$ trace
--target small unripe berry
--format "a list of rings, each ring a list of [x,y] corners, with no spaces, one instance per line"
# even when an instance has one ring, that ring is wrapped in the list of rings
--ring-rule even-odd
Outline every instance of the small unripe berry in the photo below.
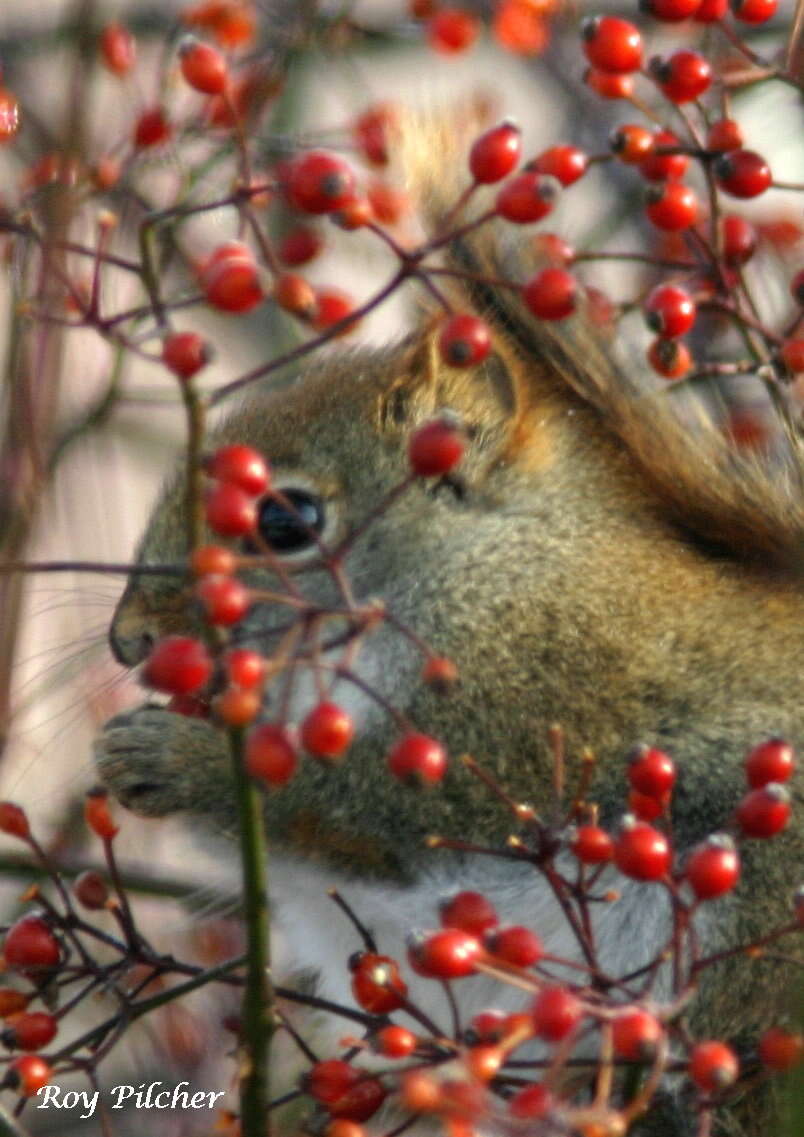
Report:
[[[114,822],[110,811],[108,791],[102,787],[96,787],[87,793],[84,805],[84,813],[87,824],[98,837],[105,841],[112,840],[120,829]]]
[[[580,1022],[583,1012],[582,1005],[573,993],[565,988],[557,986],[546,986],[535,999],[532,1010],[535,1033],[538,1037],[553,1043],[561,1041],[573,1031]]]
[[[476,139],[471,148],[469,156],[469,170],[476,183],[493,184],[503,179],[518,165],[521,153],[521,129],[513,122],[505,121],[485,132]]]
[[[446,475],[458,464],[463,456],[465,446],[463,433],[455,416],[445,414],[422,425],[411,434],[408,445],[408,458],[413,473],[421,477],[434,477]]]
[[[169,694],[183,695],[195,693],[206,684],[212,673],[212,661],[203,643],[193,638],[178,636],[168,636],[158,641],[151,652],[143,670],[143,680],[149,686]]]
[[[738,1060],[732,1049],[717,1039],[698,1043],[691,1053],[689,1067],[690,1076],[700,1090],[707,1094],[715,1093],[729,1086],[736,1080],[739,1070]]]

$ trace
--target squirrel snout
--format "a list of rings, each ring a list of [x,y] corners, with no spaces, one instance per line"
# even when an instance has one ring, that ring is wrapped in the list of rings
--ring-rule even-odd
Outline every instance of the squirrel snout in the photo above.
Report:
[[[127,634],[124,625],[121,629],[116,620],[112,625],[109,632],[109,643],[114,658],[120,663],[126,666],[134,666],[140,663],[149,655],[155,641],[155,636],[148,631],[142,630]]]

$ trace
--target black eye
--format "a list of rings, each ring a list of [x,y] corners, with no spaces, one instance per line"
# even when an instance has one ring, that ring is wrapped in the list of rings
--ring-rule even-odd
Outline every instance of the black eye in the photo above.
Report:
[[[265,542],[278,552],[296,552],[314,544],[314,534],[320,534],[324,529],[326,518],[324,502],[316,495],[302,489],[284,488],[280,491],[288,504],[271,497],[266,497],[259,506],[258,532]]]

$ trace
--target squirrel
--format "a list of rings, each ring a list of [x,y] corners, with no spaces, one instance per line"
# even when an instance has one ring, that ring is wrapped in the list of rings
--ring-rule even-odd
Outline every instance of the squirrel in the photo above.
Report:
[[[739,451],[714,423],[684,424],[666,390],[649,392],[636,364],[617,358],[612,343],[581,314],[559,324],[537,321],[499,277],[520,281],[533,268],[524,241],[508,247],[503,228],[494,221],[454,237],[446,251],[462,310],[476,312],[493,328],[494,352],[474,369],[456,370],[439,360],[430,316],[396,345],[315,358],[287,389],[254,389],[215,434],[214,443],[243,442],[270,460],[275,486],[312,505],[323,540],[333,542],[356,526],[406,473],[406,443],[414,427],[447,408],[461,417],[469,440],[455,479],[416,483],[353,542],[345,567],[358,599],[376,598],[458,668],[460,681],[446,698],[421,683],[416,650],[384,623],[362,645],[358,670],[372,686],[455,755],[469,751],[511,795],[539,806],[550,801],[553,771],[547,727],[560,722],[570,755],[592,746],[597,760],[590,796],[608,825],[624,812],[625,756],[641,740],[672,755],[680,771],[672,803],[673,842],[682,852],[726,824],[745,788],[744,757],[751,746],[774,735],[804,745],[804,456],[800,438],[788,427],[781,456]],[[286,786],[265,793],[265,813],[272,860],[272,894],[290,959],[318,972],[321,995],[351,1005],[346,959],[355,948],[352,929],[334,919],[326,888],[338,885],[386,953],[402,953],[406,931],[434,922],[436,898],[459,887],[486,890],[506,919],[534,927],[555,955],[578,955],[559,911],[534,870],[507,860],[427,850],[426,835],[459,836],[482,845],[500,844],[510,830],[510,815],[456,762],[439,788],[420,794],[391,780],[382,759],[395,737],[394,723],[361,692],[337,686],[337,697],[358,723],[350,753],[336,772],[309,761]],[[236,824],[225,735],[208,722],[147,704],[112,718],[96,744],[99,774],[124,805],[148,817],[186,811],[231,834]],[[745,841],[742,885],[702,914],[701,936],[706,952],[754,940],[790,916],[791,893],[804,866],[800,779],[794,779],[794,820],[774,841]],[[694,1036],[748,1041],[790,1001],[792,972],[777,962],[731,958],[708,970],[688,1014]],[[126,666],[140,665],[160,636],[194,628],[184,582],[175,576],[133,575],[117,608],[110,631],[113,654]],[[665,893],[616,877],[621,899],[595,914],[601,962],[620,976],[646,964],[666,942],[670,908]],[[462,139],[444,123],[429,121],[406,128],[403,150],[409,184],[436,225],[457,197],[444,172],[461,167]],[[184,481],[177,475],[156,507],[137,555],[141,563],[180,562],[186,555]],[[287,615],[278,605],[255,604],[237,630],[237,643],[269,652]],[[755,1133],[768,1123],[756,1093],[736,1106],[729,1133]],[[305,594],[325,606],[335,600],[331,577],[314,564],[304,576]],[[459,985],[479,1010],[486,991],[499,1006],[500,987],[478,976]],[[291,716],[309,710],[316,693],[300,679],[291,697]],[[688,1133],[672,1109],[672,1119],[643,1132]],[[431,982],[421,989],[434,1017],[443,1009]],[[276,583],[267,569],[243,575],[263,589]],[[287,554],[288,564],[301,571],[313,547]]]

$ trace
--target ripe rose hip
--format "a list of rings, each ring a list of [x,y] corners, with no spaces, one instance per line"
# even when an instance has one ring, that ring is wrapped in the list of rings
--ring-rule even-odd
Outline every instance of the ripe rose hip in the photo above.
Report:
[[[427,37],[429,45],[440,54],[457,54],[466,50],[473,45],[479,33],[479,21],[471,14],[459,8],[447,7],[436,12],[429,21],[427,27]]]
[[[355,305],[351,296],[338,288],[330,287],[318,287],[315,291],[315,308],[312,318],[313,327],[319,330],[325,330],[342,321],[346,321],[354,310]],[[344,323],[343,328],[336,334],[345,335],[352,331],[358,322],[358,318]]]
[[[696,23],[715,23],[721,21],[728,12],[729,4],[729,0],[701,0],[698,9],[694,14],[693,18]]]
[[[205,471],[213,478],[236,485],[249,495],[256,496],[264,494],[270,486],[270,471],[262,455],[251,447],[241,444],[232,444],[217,449],[205,462]]]
[[[392,103],[385,102],[372,105],[354,121],[353,131],[358,147],[366,160],[377,167],[387,165],[389,158],[389,130],[398,120],[398,108]]]
[[[745,836],[757,838],[770,838],[785,828],[791,815],[791,802],[790,795],[785,786],[771,782],[748,793],[741,799],[736,811],[736,819]]]
[[[686,375],[692,367],[692,357],[686,345],[676,340],[670,340],[659,337],[652,344],[648,350],[647,357],[654,370],[659,374],[668,379],[679,379]]]
[[[622,829],[615,842],[615,862],[620,871],[634,879],[644,881],[658,881],[667,874],[671,866],[672,856],[668,840],[665,835],[648,824],[625,817]]]
[[[257,506],[253,497],[237,486],[229,482],[219,482],[207,491],[204,505],[207,524],[216,533],[222,536],[235,537],[244,536],[254,531],[257,524]]]
[[[556,320],[566,318],[575,310],[578,298],[578,284],[574,277],[564,269],[553,267],[548,267],[541,270],[523,286],[523,298],[526,305],[537,318]]]
[[[489,1044],[498,1043],[504,1037],[507,1016],[504,1012],[497,1010],[489,1010],[479,1012],[473,1016],[465,1034],[467,1042],[471,1045],[483,1043]]]
[[[654,147],[656,136],[652,131],[645,127],[633,124],[623,124],[609,134],[609,145],[613,153],[625,164],[639,164],[651,153]]]
[[[57,966],[61,957],[60,947],[48,923],[41,917],[35,914],[29,914],[18,919],[7,932],[3,947],[3,955],[8,966],[26,970],[49,968]]]
[[[635,748],[628,757],[628,778],[631,786],[639,792],[651,797],[660,797],[672,790],[676,779],[676,767],[671,757],[656,748],[641,745]]]
[[[498,924],[498,917],[495,909],[486,896],[476,891],[464,890],[442,900],[439,905],[440,921],[443,927],[457,928],[476,936],[482,936],[485,931]]]
[[[191,570],[194,576],[201,577],[208,575],[231,575],[237,570],[237,558],[231,550],[223,546],[209,545],[199,547],[193,551],[190,561]]]
[[[387,759],[389,768],[393,775],[404,782],[424,786],[436,784],[443,779],[447,765],[447,757],[444,748],[435,740],[423,734],[412,732],[405,735],[394,745]]]
[[[663,285],[654,289],[649,295],[645,305],[646,322],[651,329],[666,338],[677,338],[691,329],[695,321],[697,312],[695,301],[685,289],[671,285]]]
[[[215,696],[212,702],[212,709],[219,720],[229,726],[241,727],[248,725],[254,721],[260,711],[261,701],[259,693],[252,690],[246,690],[236,687],[228,687]]]
[[[287,179],[287,193],[291,206],[303,212],[317,214],[331,212],[344,206],[355,192],[355,181],[353,172],[347,163],[337,155],[326,151],[315,150],[296,156],[289,165]]]
[[[352,992],[357,1003],[365,1010],[373,1014],[387,1014],[402,1007],[407,995],[407,985],[401,977],[398,963],[391,957],[370,952],[356,953],[349,961],[349,966],[352,973]]]
[[[669,100],[677,104],[682,104],[696,99],[708,89],[713,79],[711,66],[706,58],[697,52],[681,48],[666,59],[657,56],[651,59],[648,66],[649,73]]]
[[[804,339],[799,338],[797,339],[788,339],[780,346],[780,356],[785,365],[791,373],[796,374],[804,372]]]
[[[629,99],[633,96],[634,83],[632,75],[624,73],[611,73],[592,67],[588,67],[583,76],[583,81],[593,91],[602,98],[614,100],[619,99]]]
[[[231,241],[216,249],[201,268],[199,275],[200,285],[209,304],[223,312],[244,313],[256,308],[265,298],[260,279],[259,271],[250,249],[241,242]]]
[[[137,120],[135,124],[133,139],[135,146],[140,149],[150,148],[166,142],[172,136],[172,127],[162,107],[155,107],[144,111]]]
[[[732,1049],[716,1039],[698,1043],[693,1049],[690,1057],[689,1070],[690,1076],[700,1090],[707,1094],[715,1093],[729,1086],[736,1080],[739,1070],[738,1060]]]
[[[228,70],[225,58],[216,48],[199,40],[193,36],[187,36],[180,42],[178,50],[182,75],[187,83],[196,90],[207,95],[220,95],[226,90],[228,83]]]
[[[510,925],[491,930],[486,934],[484,942],[488,952],[509,964],[519,967],[530,967],[541,959],[544,954],[544,947],[540,938],[531,930],[523,926]]]
[[[332,759],[340,757],[350,745],[355,733],[354,723],[349,713],[333,702],[325,701],[318,704],[306,717],[301,724],[300,735],[302,746],[312,755],[319,758]]]
[[[449,473],[460,461],[463,456],[465,446],[463,433],[453,415],[443,415],[422,425],[411,434],[408,445],[408,458],[412,472],[420,477],[437,477]]]
[[[764,23],[773,17],[778,7],[778,0],[731,0],[730,7],[736,19],[742,22],[754,25]]]
[[[568,144],[558,144],[543,151],[526,166],[527,170],[533,169],[540,173],[554,177],[565,187],[572,184],[582,177],[588,167],[588,156],[583,150]]]
[[[449,318],[440,331],[438,339],[439,350],[442,358],[448,365],[459,368],[475,366],[487,357],[491,348],[491,338],[489,330],[485,322],[469,314],[459,314]]]
[[[408,1029],[398,1025],[389,1025],[378,1031],[374,1041],[374,1046],[377,1052],[387,1057],[394,1058],[402,1058],[410,1056],[416,1049],[418,1041],[415,1035]]]
[[[109,897],[109,892],[106,882],[99,872],[92,870],[86,870],[77,877],[72,887],[73,893],[81,904],[89,910],[100,910],[104,908]]]
[[[26,838],[31,834],[28,820],[24,810],[12,802],[0,802],[0,832],[22,839]]]
[[[661,817],[666,810],[670,802],[670,794],[664,794],[659,797],[649,796],[631,788],[628,795],[627,802],[628,811],[633,814],[641,821],[651,822]]]
[[[504,121],[479,136],[472,145],[469,156],[469,170],[476,183],[492,184],[501,180],[514,170],[519,162],[521,154],[521,128],[511,121]]]
[[[739,123],[732,119],[725,118],[712,123],[706,136],[706,148],[711,151],[718,152],[726,152],[741,148],[743,144],[743,136],[742,129]]]
[[[513,1118],[525,1120],[537,1120],[546,1116],[553,1107],[553,1099],[549,1090],[546,1086],[537,1083],[526,1087],[516,1092],[508,1101],[508,1111]]]
[[[625,73],[638,70],[642,64],[642,40],[638,28],[630,22],[614,16],[598,16],[584,21],[580,27],[584,53],[592,66],[604,72]]]
[[[725,263],[731,267],[737,267],[747,262],[753,255],[756,249],[757,241],[757,232],[753,225],[743,217],[731,214],[727,214],[722,217],[722,237],[723,255]]]
[[[367,1120],[374,1115],[383,1103],[387,1095],[387,1090],[377,1078],[368,1078],[361,1074],[361,1079],[350,1088],[339,1098],[327,1106],[330,1117],[347,1119],[352,1122],[359,1122]]]
[[[657,1018],[639,1007],[623,1008],[614,1019],[612,1025],[612,1042],[616,1055],[632,1061],[649,1062],[655,1057],[658,1045],[665,1031]]]
[[[782,783],[789,780],[795,770],[795,756],[793,748],[789,742],[780,738],[772,738],[758,745],[748,755],[745,763],[748,785],[754,789],[764,786],[769,782]]]
[[[450,979],[462,978],[474,973],[475,965],[482,953],[482,949],[479,939],[475,936],[458,928],[445,928],[432,933],[421,939],[412,940],[408,949],[408,958],[411,966],[417,973],[431,978]]]
[[[695,192],[688,186],[678,181],[669,181],[660,187],[650,188],[646,196],[646,213],[649,219],[657,228],[670,232],[681,231],[694,225],[698,219],[698,204]]]
[[[714,162],[713,171],[718,187],[733,196],[745,199],[752,198],[763,193],[772,184],[772,175],[766,160],[760,155],[750,150],[738,149],[722,155]]]
[[[234,648],[226,652],[222,658],[222,663],[231,683],[245,690],[249,690],[260,687],[264,679],[266,666],[264,658],[256,651],[245,648]]]
[[[57,1034],[58,1027],[57,1020],[50,1014],[43,1012],[25,1012],[15,1017],[13,1022],[3,1033],[3,1042],[11,1049],[17,1049],[25,1051],[37,1051],[47,1046]]]
[[[231,576],[206,575],[199,580],[194,589],[195,595],[200,602],[208,623],[217,626],[230,626],[239,622],[245,615],[251,603],[250,592],[242,582]]]
[[[532,1010],[535,1033],[539,1037],[550,1042],[558,1042],[564,1039],[576,1028],[583,1014],[582,1006],[574,994],[565,988],[557,986],[545,986],[535,999]]]
[[[136,53],[137,49],[136,40],[128,28],[116,22],[105,26],[101,33],[100,44],[102,61],[107,70],[120,77],[126,75],[133,67],[136,61]]]
[[[699,900],[713,899],[730,891],[736,885],[740,875],[740,860],[733,840],[725,834],[713,834],[693,849],[685,865],[684,874]]]
[[[499,190],[495,203],[495,210],[497,215],[508,221],[518,224],[525,224],[537,221],[551,212],[560,195],[560,184],[555,177],[533,170],[516,175],[508,180]]]
[[[12,1061],[9,1066],[9,1072],[13,1074],[20,1094],[26,1097],[32,1097],[45,1085],[50,1081],[53,1071],[47,1062],[37,1055],[26,1055]]]
[[[320,252],[324,244],[323,239],[317,231],[307,226],[297,226],[288,232],[280,241],[277,248],[278,255],[283,264],[293,267],[299,266],[309,262]]]
[[[793,1068],[800,1063],[804,1054],[804,1037],[799,1033],[787,1030],[780,1027],[771,1027],[763,1033],[759,1041],[758,1050],[760,1061],[768,1068],[777,1072],[784,1072]]]
[[[265,781],[269,786],[277,787],[286,784],[294,775],[298,761],[298,753],[294,738],[287,728],[273,724],[262,724],[251,730],[246,739],[245,752],[245,767],[250,776]]]
[[[604,863],[612,859],[614,854],[614,844],[610,835],[603,829],[597,825],[587,824],[578,827],[570,841],[570,848],[577,858],[584,864],[597,864]]]
[[[343,1060],[331,1059],[315,1063],[304,1075],[303,1080],[305,1091],[324,1105],[330,1105],[335,1102],[361,1078],[361,1071]]]
[[[209,342],[195,332],[184,332],[170,334],[163,342],[162,359],[166,366],[181,379],[189,379],[210,361],[212,352]]]
[[[689,164],[689,159],[687,155],[682,153],[663,153],[662,151],[671,149],[680,145],[679,138],[668,130],[655,131],[653,148],[650,154],[640,162],[639,169],[641,174],[647,181],[660,181],[677,180],[683,177]]]
[[[152,650],[144,667],[143,680],[150,687],[169,694],[186,695],[199,691],[208,681],[212,673],[212,661],[203,642],[190,637],[167,636],[157,642]]]

